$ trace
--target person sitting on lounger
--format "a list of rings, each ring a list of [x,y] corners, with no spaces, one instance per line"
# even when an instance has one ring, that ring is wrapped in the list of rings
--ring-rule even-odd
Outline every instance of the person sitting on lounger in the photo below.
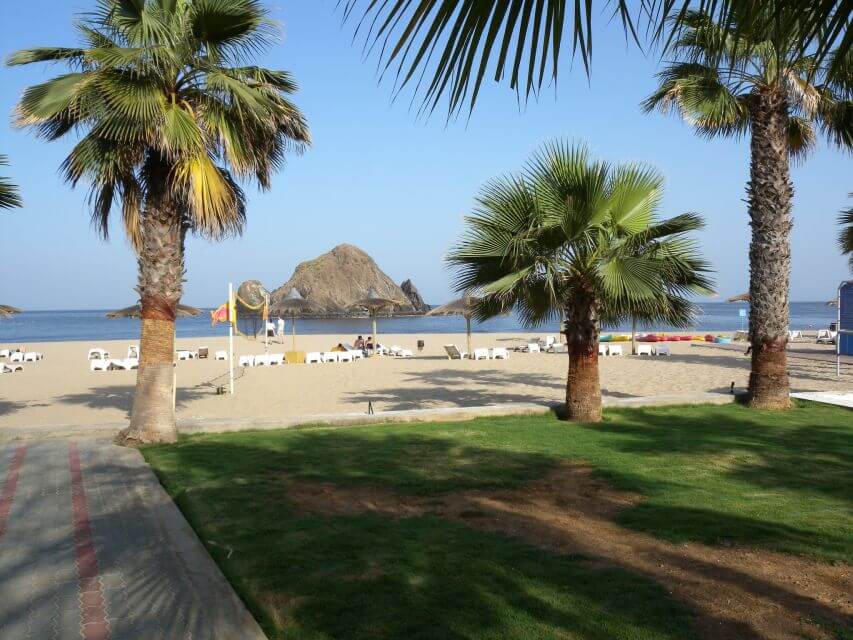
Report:
[[[362,336],[360,334],[355,341],[354,344],[354,348],[357,349],[362,349],[362,351],[365,347],[365,342]]]
[[[373,339],[369,337],[366,342],[365,345],[365,349],[369,351],[372,351],[374,347],[372,340]]]

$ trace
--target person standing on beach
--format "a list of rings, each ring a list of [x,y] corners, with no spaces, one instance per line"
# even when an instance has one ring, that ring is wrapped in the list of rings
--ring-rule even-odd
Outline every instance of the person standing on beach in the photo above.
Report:
[[[285,329],[285,322],[282,317],[278,317],[277,322],[277,335],[283,340]]]

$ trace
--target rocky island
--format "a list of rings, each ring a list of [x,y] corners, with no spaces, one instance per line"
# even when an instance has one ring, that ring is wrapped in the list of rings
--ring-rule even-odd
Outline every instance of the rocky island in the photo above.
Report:
[[[398,286],[376,263],[366,252],[353,245],[341,244],[317,258],[300,263],[289,280],[270,293],[270,310],[274,316],[278,311],[277,304],[295,288],[310,303],[310,307],[303,315],[316,317],[362,315],[350,309],[353,303],[365,297],[372,287],[382,297],[402,302],[388,309],[388,315],[416,315],[424,313],[431,308],[424,301],[412,281],[408,279]]]

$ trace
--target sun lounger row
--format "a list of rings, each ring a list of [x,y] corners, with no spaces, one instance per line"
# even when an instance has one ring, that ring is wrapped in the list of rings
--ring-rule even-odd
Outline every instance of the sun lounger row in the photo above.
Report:
[[[36,362],[44,359],[44,354],[37,352],[32,352],[12,351],[7,353],[8,362],[12,363],[31,362]]]
[[[238,366],[243,367],[270,366],[277,366],[285,364],[285,357],[283,353],[274,353],[272,354],[264,354],[239,356],[238,361]]]
[[[473,350],[472,359],[476,360],[487,359],[508,359],[509,355],[508,350],[504,347],[496,347],[492,348],[478,348]],[[452,344],[444,345],[444,349],[449,359],[464,359],[468,358],[468,353],[460,350],[456,345]]]
[[[671,354],[669,346],[665,345],[638,344],[636,348],[638,356],[646,355],[651,356],[653,355],[658,356],[664,356],[662,355],[670,356]]]
[[[329,363],[334,362],[353,362],[364,357],[363,351],[355,350],[347,351],[310,352],[307,352],[305,360],[306,364]]]
[[[138,369],[140,361],[136,358],[115,359],[105,358],[95,358],[90,361],[90,371],[104,371],[127,370]]]

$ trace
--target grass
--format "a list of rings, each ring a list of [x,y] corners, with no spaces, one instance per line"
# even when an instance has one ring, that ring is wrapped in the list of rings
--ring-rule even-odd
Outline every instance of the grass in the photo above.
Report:
[[[655,583],[621,569],[608,569],[538,549],[519,541],[432,516],[394,520],[375,515],[325,516],[298,513],[289,506],[282,476],[344,484],[376,485],[406,493],[427,496],[457,489],[515,487],[543,476],[563,459],[584,460],[616,487],[641,493],[646,500],[620,513],[619,523],[667,540],[749,545],[834,562],[853,558],[853,421],[849,410],[803,403],[787,413],[762,413],[734,405],[608,411],[603,425],[569,425],[550,416],[485,419],[462,423],[424,424],[193,436],[173,446],[148,447],[143,453],[209,547],[211,552],[273,638],[315,639],[326,638],[534,638],[645,639],[694,637],[690,614]]]

